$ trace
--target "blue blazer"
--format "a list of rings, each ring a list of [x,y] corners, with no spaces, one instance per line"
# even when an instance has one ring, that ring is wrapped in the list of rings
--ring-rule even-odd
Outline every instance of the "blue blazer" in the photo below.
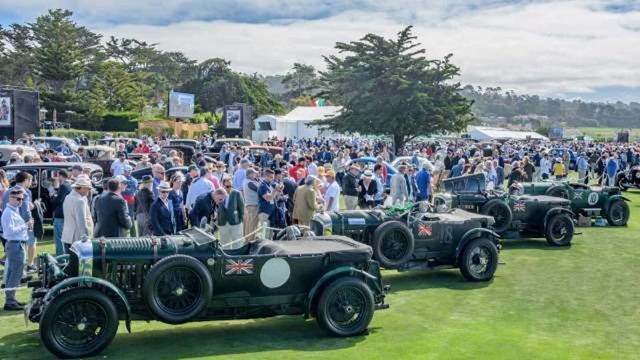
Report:
[[[174,234],[175,223],[172,222],[172,218],[171,214],[169,210],[164,204],[160,198],[157,198],[153,203],[150,208],[149,215],[151,223],[151,227],[153,231],[153,235],[157,236],[166,235],[170,235]],[[172,206],[171,202],[169,200],[169,205]]]

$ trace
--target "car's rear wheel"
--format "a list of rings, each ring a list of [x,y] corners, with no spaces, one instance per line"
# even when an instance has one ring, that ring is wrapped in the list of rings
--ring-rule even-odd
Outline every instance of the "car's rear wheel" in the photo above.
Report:
[[[73,358],[88,357],[96,355],[103,351],[111,343],[117,332],[119,323],[117,310],[111,299],[105,294],[96,289],[79,288],[65,292],[54,298],[46,308],[40,322],[39,332],[43,344],[51,353],[60,358]]]
[[[554,197],[560,197],[565,199],[569,199],[569,194],[566,188],[565,188],[561,186],[553,186],[546,191],[546,195]]]
[[[213,286],[211,277],[206,267],[199,261],[192,257],[184,255],[173,255],[159,261],[150,271],[145,280],[143,287],[143,294],[146,302],[154,316],[165,323],[178,324],[189,321],[201,313],[207,306],[211,298]]]
[[[334,335],[344,337],[362,334],[367,328],[372,319],[374,311],[374,298],[372,292],[365,282],[358,278],[344,277],[336,280],[324,289],[318,301],[316,313],[317,317],[317,321],[321,328]]]
[[[625,226],[628,221],[630,213],[628,204],[622,199],[618,199],[613,201],[609,207],[606,216],[608,223],[612,226]]]
[[[495,222],[492,227],[495,232],[500,233],[506,231],[509,227],[513,218],[513,214],[511,210],[507,204],[503,201],[499,199],[492,199],[483,205],[480,212],[485,215],[494,217]]]
[[[380,225],[374,232],[372,245],[374,256],[380,263],[383,267],[393,269],[401,266],[411,259],[415,246],[415,239],[410,229],[404,223],[397,221],[389,221]]]
[[[574,234],[575,228],[573,220],[567,213],[559,213],[551,217],[546,225],[545,232],[545,237],[550,246],[568,246],[570,245]]]
[[[464,249],[460,262],[460,268],[461,272],[466,279],[470,281],[488,281],[492,279],[497,268],[498,262],[498,250],[496,245],[490,239],[484,238],[480,238],[470,242]]]

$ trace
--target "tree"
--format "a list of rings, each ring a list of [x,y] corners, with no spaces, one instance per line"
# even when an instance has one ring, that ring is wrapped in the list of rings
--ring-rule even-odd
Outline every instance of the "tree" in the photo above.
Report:
[[[306,95],[307,96],[313,96],[319,88],[319,80],[314,66],[297,63],[293,63],[293,70],[287,73],[282,80],[282,83],[287,91],[284,96],[288,100]]]
[[[124,65],[111,61],[107,61],[102,64],[100,69],[93,81],[93,85],[91,89],[91,93],[94,99],[102,99],[104,107],[107,111],[141,111],[145,103],[145,99],[143,95],[143,85],[136,75],[127,72]]]
[[[34,52],[35,62],[35,70],[41,78],[48,81],[55,93],[61,93],[67,82],[78,79],[94,59],[99,50],[101,36],[93,33],[84,27],[79,26],[71,20],[72,12],[67,10],[57,9],[48,11],[48,13],[37,18],[35,23],[29,25],[35,44]]]
[[[470,111],[472,103],[460,94],[460,84],[452,81],[459,75],[459,68],[450,62],[451,54],[440,60],[431,60],[424,57],[425,50],[417,48],[421,45],[415,42],[416,37],[411,34],[411,26],[398,33],[397,40],[386,39],[370,33],[360,40],[347,43],[337,43],[336,48],[344,57],[332,56],[324,57],[327,64],[327,71],[321,73],[321,81],[326,90],[324,95],[343,106],[341,113],[335,118],[315,121],[322,127],[339,132],[385,135],[393,137],[395,149],[401,149],[406,142],[416,137],[464,129],[473,118]]]

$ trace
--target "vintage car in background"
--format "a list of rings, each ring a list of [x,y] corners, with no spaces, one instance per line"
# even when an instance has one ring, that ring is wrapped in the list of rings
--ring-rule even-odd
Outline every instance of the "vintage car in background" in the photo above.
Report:
[[[242,147],[245,151],[252,155],[256,164],[260,162],[262,155],[268,152],[273,157],[276,155],[282,155],[283,151],[282,147],[267,146],[261,145],[253,145],[251,146]]]
[[[631,212],[627,203],[630,200],[622,196],[619,187],[598,187],[577,183],[550,181],[545,182],[529,183],[522,183],[524,194],[539,195],[546,195],[560,197],[567,199],[571,201],[571,209],[576,214],[581,214],[587,216],[594,216],[603,215],[611,226],[626,226]]]
[[[321,213],[315,215],[311,223],[311,229],[315,234],[347,236],[357,241],[372,246],[374,257],[383,267],[402,271],[413,270],[451,268],[459,268],[464,277],[471,281],[487,281],[492,279],[498,264],[498,241],[499,235],[490,229],[494,222],[492,217],[480,215],[457,209],[441,213],[432,213],[425,202],[396,207]]]
[[[84,155],[83,160],[86,162],[98,165],[102,168],[104,176],[108,177],[112,176],[111,171],[111,166],[113,161],[117,160],[116,154],[116,150],[112,147],[104,145],[90,145],[88,146],[83,146],[84,151]],[[132,168],[135,168],[136,162],[132,160],[128,159],[127,162]]]
[[[0,166],[4,166],[9,164],[11,155],[13,153],[18,153],[18,148],[21,148],[23,152],[23,156],[27,155],[34,159],[38,159],[39,155],[35,148],[27,145],[12,145],[8,144],[6,145],[0,145]]]
[[[486,190],[484,174],[480,173],[445,179],[442,183],[446,192],[434,195],[434,204],[438,211],[458,208],[493,217],[495,221],[493,228],[497,233],[510,237],[515,236],[521,233],[526,236],[536,237],[542,235],[551,246],[570,246],[575,231],[574,214],[571,210],[571,202],[566,199],[552,196],[514,195],[499,190]]]
[[[167,145],[172,146],[187,146],[192,148],[196,151],[199,151],[201,148],[201,144],[199,141],[192,139],[168,139],[167,141]]]
[[[317,237],[293,241],[259,240],[235,250],[224,250],[212,235],[196,228],[174,236],[85,240],[75,243],[70,254],[55,258],[47,253],[38,257],[38,279],[27,284],[33,288],[30,302],[25,309],[25,317],[39,325],[40,338],[45,347],[56,356],[66,358],[88,357],[101,353],[115,337],[121,319],[129,332],[132,320],[157,320],[170,324],[198,321],[260,318],[282,315],[300,315],[315,317],[320,327],[335,336],[352,336],[364,333],[372,319],[375,310],[388,308],[384,301],[388,287],[383,287],[378,263],[371,260],[371,248],[342,236]]]
[[[148,167],[143,169],[135,170],[131,174],[131,176],[139,181],[142,180],[143,176],[148,175],[152,176],[152,167]],[[170,179],[177,172],[181,172],[182,174],[186,174],[188,170],[188,166],[183,166],[179,167],[174,167],[166,170],[165,175],[165,179]]]
[[[618,172],[616,179],[616,185],[623,191],[627,191],[630,187],[640,188],[640,166],[636,165],[623,171]]]
[[[124,142],[125,144],[130,141],[137,147],[144,142],[140,139],[136,138],[109,138],[107,139],[99,139],[95,141],[96,146],[97,145],[103,145],[113,147],[114,149],[117,147],[117,143],[120,142]],[[149,137],[148,142],[150,146],[154,143],[152,141]]]
[[[38,149],[41,147],[44,149],[50,149],[57,150],[62,144],[66,144],[72,152],[77,152],[79,145],[72,139],[67,138],[63,137],[50,137],[36,136],[31,138],[31,143],[28,143],[26,139],[21,138],[16,141],[16,145],[30,145]],[[62,154],[68,156],[73,154]]]
[[[30,189],[33,197],[33,201],[39,200],[43,205],[43,221],[48,222],[52,221],[53,217],[53,208],[49,190],[56,183],[59,170],[66,169],[71,175],[71,168],[75,165],[80,165],[84,168],[84,173],[88,175],[92,182],[96,191],[100,191],[102,188],[103,171],[101,167],[95,164],[87,163],[59,162],[41,162],[39,163],[17,164],[4,166],[4,169],[10,182],[13,184],[13,180],[18,172],[24,171],[33,175],[33,181]]]
[[[224,145],[231,145],[239,147],[245,147],[254,145],[253,141],[247,139],[241,138],[220,138],[215,141],[207,150],[206,155],[211,157],[215,159],[218,159],[221,151]]]

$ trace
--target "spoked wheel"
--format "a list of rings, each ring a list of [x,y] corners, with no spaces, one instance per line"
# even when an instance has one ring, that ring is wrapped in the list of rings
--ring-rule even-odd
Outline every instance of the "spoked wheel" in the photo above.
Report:
[[[199,261],[193,257],[182,255],[173,255],[158,262],[150,271],[143,286],[143,292],[148,305],[156,317],[165,322],[174,324],[183,323],[190,320],[202,312],[207,305],[212,295],[212,280],[207,268]]]
[[[66,292],[55,298],[46,309],[40,322],[40,336],[45,347],[57,357],[68,358],[88,357],[98,354],[108,346],[115,336],[118,328],[118,315],[117,310],[110,298],[100,291],[93,289],[80,288]]]
[[[501,200],[497,199],[493,199],[488,202],[482,206],[481,210],[481,214],[493,217],[495,222],[493,226],[493,230],[499,233],[506,231],[509,227],[513,218],[513,214],[511,210],[507,204]]]
[[[545,236],[548,243],[553,246],[569,246],[571,243],[575,229],[573,219],[567,214],[562,213],[552,216],[548,222],[545,229]]]
[[[606,216],[608,223],[612,226],[624,226],[627,224],[629,217],[629,206],[624,200],[618,199],[613,202],[609,207]]]
[[[412,233],[406,225],[398,221],[389,221],[379,226],[374,232],[372,245],[375,258],[379,261],[382,266],[386,268],[398,268],[409,260],[413,254],[415,246],[415,240]]]
[[[487,281],[492,279],[497,268],[498,260],[498,251],[496,245],[490,240],[486,238],[481,238],[473,241],[466,246],[460,262],[460,270],[467,280],[472,281]]]
[[[374,308],[374,301],[372,292],[369,288],[362,280],[355,278],[340,278],[328,286],[321,295],[318,302],[317,311],[317,321],[322,328],[336,336],[351,336],[363,333],[367,328],[373,316]]]

